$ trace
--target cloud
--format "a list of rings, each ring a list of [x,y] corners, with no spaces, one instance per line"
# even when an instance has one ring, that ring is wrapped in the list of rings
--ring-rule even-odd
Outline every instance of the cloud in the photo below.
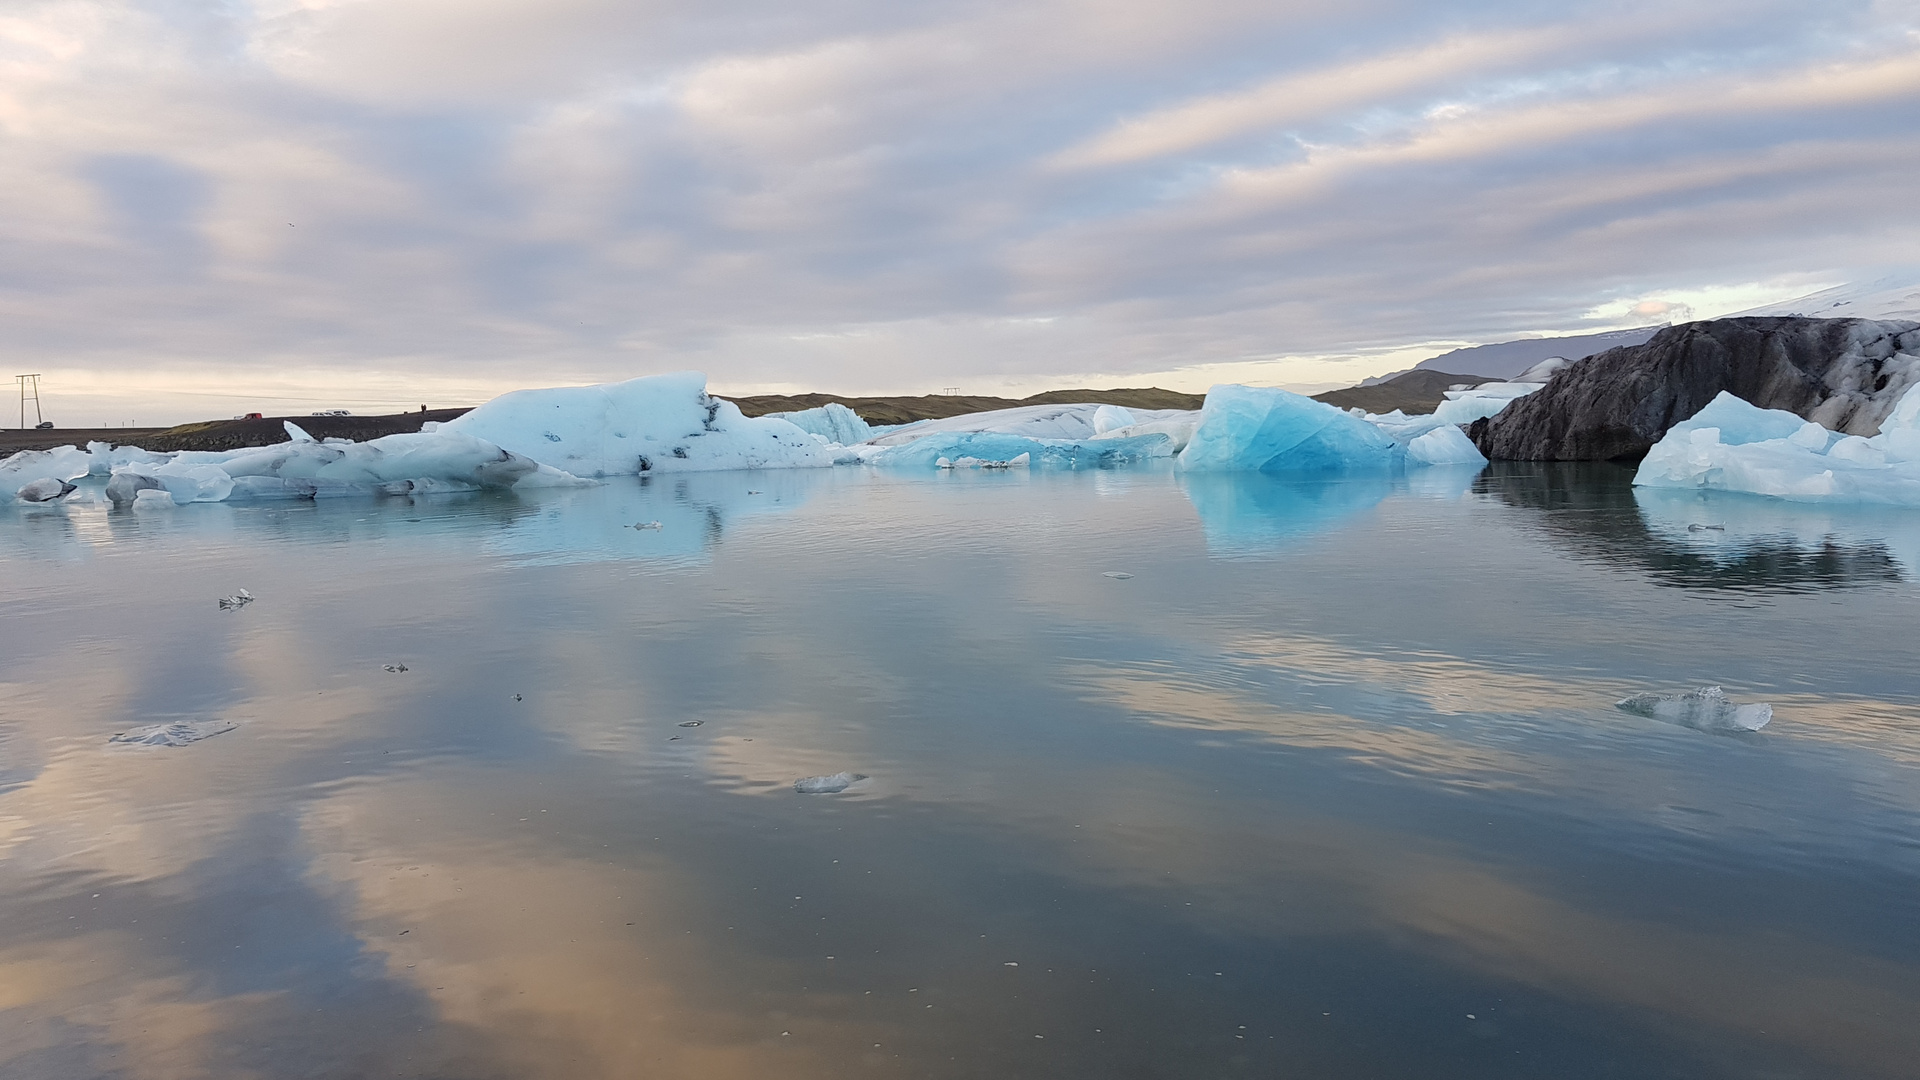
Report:
[[[336,372],[342,385],[494,386],[599,379],[700,365],[722,384],[906,390],[1266,365],[1264,382],[1325,382],[1410,346],[1609,326],[1619,300],[1876,276],[1920,240],[1900,193],[1920,154],[1920,21],[1910,6],[1695,2],[1678,7],[1576,5],[1550,15],[1513,0],[1439,6],[1380,0],[1342,8],[1229,0],[1182,5],[953,1],[913,7],[835,0],[800,17],[773,3],[269,0],[182,17],[134,0],[49,0],[10,7],[0,31],[0,345],[33,369],[72,374],[45,387],[50,405],[123,412],[141,372],[212,372],[235,395],[201,411],[239,412],[289,372]]]

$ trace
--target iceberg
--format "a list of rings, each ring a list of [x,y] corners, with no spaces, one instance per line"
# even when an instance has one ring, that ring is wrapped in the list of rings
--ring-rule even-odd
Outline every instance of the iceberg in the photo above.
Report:
[[[1546,383],[1542,381],[1521,381],[1486,383],[1469,389],[1444,391],[1445,400],[1437,408],[1433,415],[1437,420],[1449,424],[1469,424],[1475,420],[1497,416],[1514,400],[1541,389]],[[1529,373],[1536,371],[1541,365],[1536,365]]]
[[[1842,435],[1786,411],[1761,409],[1724,391],[1691,418],[1670,428],[1642,461],[1634,479],[1636,486],[1741,492],[1795,501],[1827,501],[1920,507],[1920,385],[1905,392],[1874,436]]]
[[[1159,433],[1128,438],[1087,438],[1078,440],[1028,437],[994,432],[965,432],[927,436],[904,444],[874,447],[870,444],[857,448],[858,461],[878,466],[904,467],[951,467],[965,461],[969,467],[995,468],[1010,467],[1018,462],[1036,467],[1046,466],[1072,468],[1111,467],[1173,456],[1170,438]]]
[[[1710,732],[1758,731],[1772,720],[1772,705],[1765,703],[1735,705],[1727,700],[1721,686],[1710,686],[1679,694],[1642,693],[1616,702],[1616,708],[1633,714]]]
[[[1401,447],[1380,427],[1330,405],[1283,390],[1223,384],[1209,389],[1197,428],[1177,459],[1177,466],[1185,471],[1248,470],[1271,472],[1320,472],[1340,470],[1387,470],[1404,457]]]
[[[1024,455],[1033,466],[1104,467],[1171,457],[1181,451],[1199,420],[1197,410],[1136,410],[1110,405],[1085,403],[1024,406],[912,423],[882,432],[853,450],[855,459],[872,465],[934,467],[943,458],[951,464],[968,459],[983,467],[1007,466]]]
[[[746,418],[734,403],[708,395],[702,373],[684,372],[596,385],[514,391],[491,400],[456,419],[435,426],[435,434],[457,434],[488,443],[526,459],[576,476],[599,477],[665,472],[831,466],[840,456],[802,428],[777,417]]]
[[[831,402],[823,406],[799,411],[767,413],[767,417],[782,419],[809,433],[825,439],[832,444],[847,446],[868,441],[877,435],[870,425],[849,407],[836,402]]]
[[[286,423],[290,442],[223,452],[177,452],[158,464],[140,459],[114,467],[106,487],[107,499],[120,506],[137,500],[143,491],[165,491],[176,504],[233,500],[296,499],[369,494],[407,495],[498,488],[578,485],[588,482],[462,433],[442,431],[395,434],[364,442],[336,439],[315,441],[296,425]]]
[[[0,491],[19,493],[25,488],[47,480],[64,482],[87,476],[92,466],[92,456],[87,452],[70,445],[48,450],[24,450],[11,455],[0,461]],[[46,501],[42,499],[28,499],[25,501]]]

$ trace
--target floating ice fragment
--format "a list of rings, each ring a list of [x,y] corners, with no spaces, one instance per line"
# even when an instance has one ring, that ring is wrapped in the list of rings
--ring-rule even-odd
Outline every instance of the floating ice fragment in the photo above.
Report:
[[[410,669],[403,663],[389,664],[383,665],[385,671],[392,673],[401,673],[406,672]]]
[[[17,497],[23,501],[36,503],[52,501],[63,498],[77,489],[75,485],[65,480],[52,477],[45,477],[30,482],[20,487],[16,493]]]
[[[134,497],[132,509],[137,510],[153,510],[170,508],[177,505],[171,493],[164,489],[147,488],[139,490]]]
[[[108,743],[147,746],[184,746],[234,729],[237,725],[223,720],[201,720],[197,721],[178,721],[141,727],[117,734],[108,739]]]
[[[684,728],[691,728],[701,726],[705,721],[698,719],[680,722],[677,726]]]
[[[841,772],[832,775],[803,778],[795,781],[794,788],[797,793],[807,794],[822,793],[837,793],[845,790],[854,783],[869,778],[865,775],[849,772]]]
[[[1626,698],[1616,703],[1617,708],[1630,713],[1704,731],[1758,731],[1772,719],[1772,706],[1767,703],[1736,705],[1726,699],[1723,689],[1716,685],[1678,694],[1643,693]]]
[[[1725,524],[1709,524],[1693,523],[1688,526],[1688,532],[1713,531],[1725,531]]]
[[[237,590],[234,594],[218,599],[218,607],[223,610],[236,610],[250,603],[255,599],[249,591],[244,588]]]
[[[659,530],[663,529],[663,524],[657,520],[633,524],[631,527],[637,530]]]
[[[1102,576],[1113,579],[1120,580],[1131,579],[1134,575],[1126,572],[1112,571],[1104,572]]]

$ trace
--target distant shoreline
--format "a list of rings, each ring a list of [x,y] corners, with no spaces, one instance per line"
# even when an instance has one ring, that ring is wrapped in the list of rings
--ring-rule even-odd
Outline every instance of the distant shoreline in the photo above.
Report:
[[[360,441],[419,430],[425,421],[449,421],[471,410],[466,407],[369,416],[287,416],[205,421],[164,428],[0,429],[0,455],[101,441],[159,451],[223,451],[288,441],[282,421],[291,421],[316,438],[345,438]],[[882,397],[822,394],[727,397],[748,416],[813,408],[832,402],[844,404],[873,424],[898,424],[1029,405],[1095,402],[1144,409],[1199,409],[1205,397],[1150,387],[1104,390],[1075,389],[1052,391],[1020,399],[979,396],[937,395]]]

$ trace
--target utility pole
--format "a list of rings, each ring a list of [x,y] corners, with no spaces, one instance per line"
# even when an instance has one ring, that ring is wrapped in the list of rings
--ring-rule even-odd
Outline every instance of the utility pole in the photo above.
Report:
[[[43,422],[38,391],[38,381],[40,373],[15,375],[20,389],[20,428],[26,431],[25,416],[25,405],[30,395],[35,407],[36,425]]]

